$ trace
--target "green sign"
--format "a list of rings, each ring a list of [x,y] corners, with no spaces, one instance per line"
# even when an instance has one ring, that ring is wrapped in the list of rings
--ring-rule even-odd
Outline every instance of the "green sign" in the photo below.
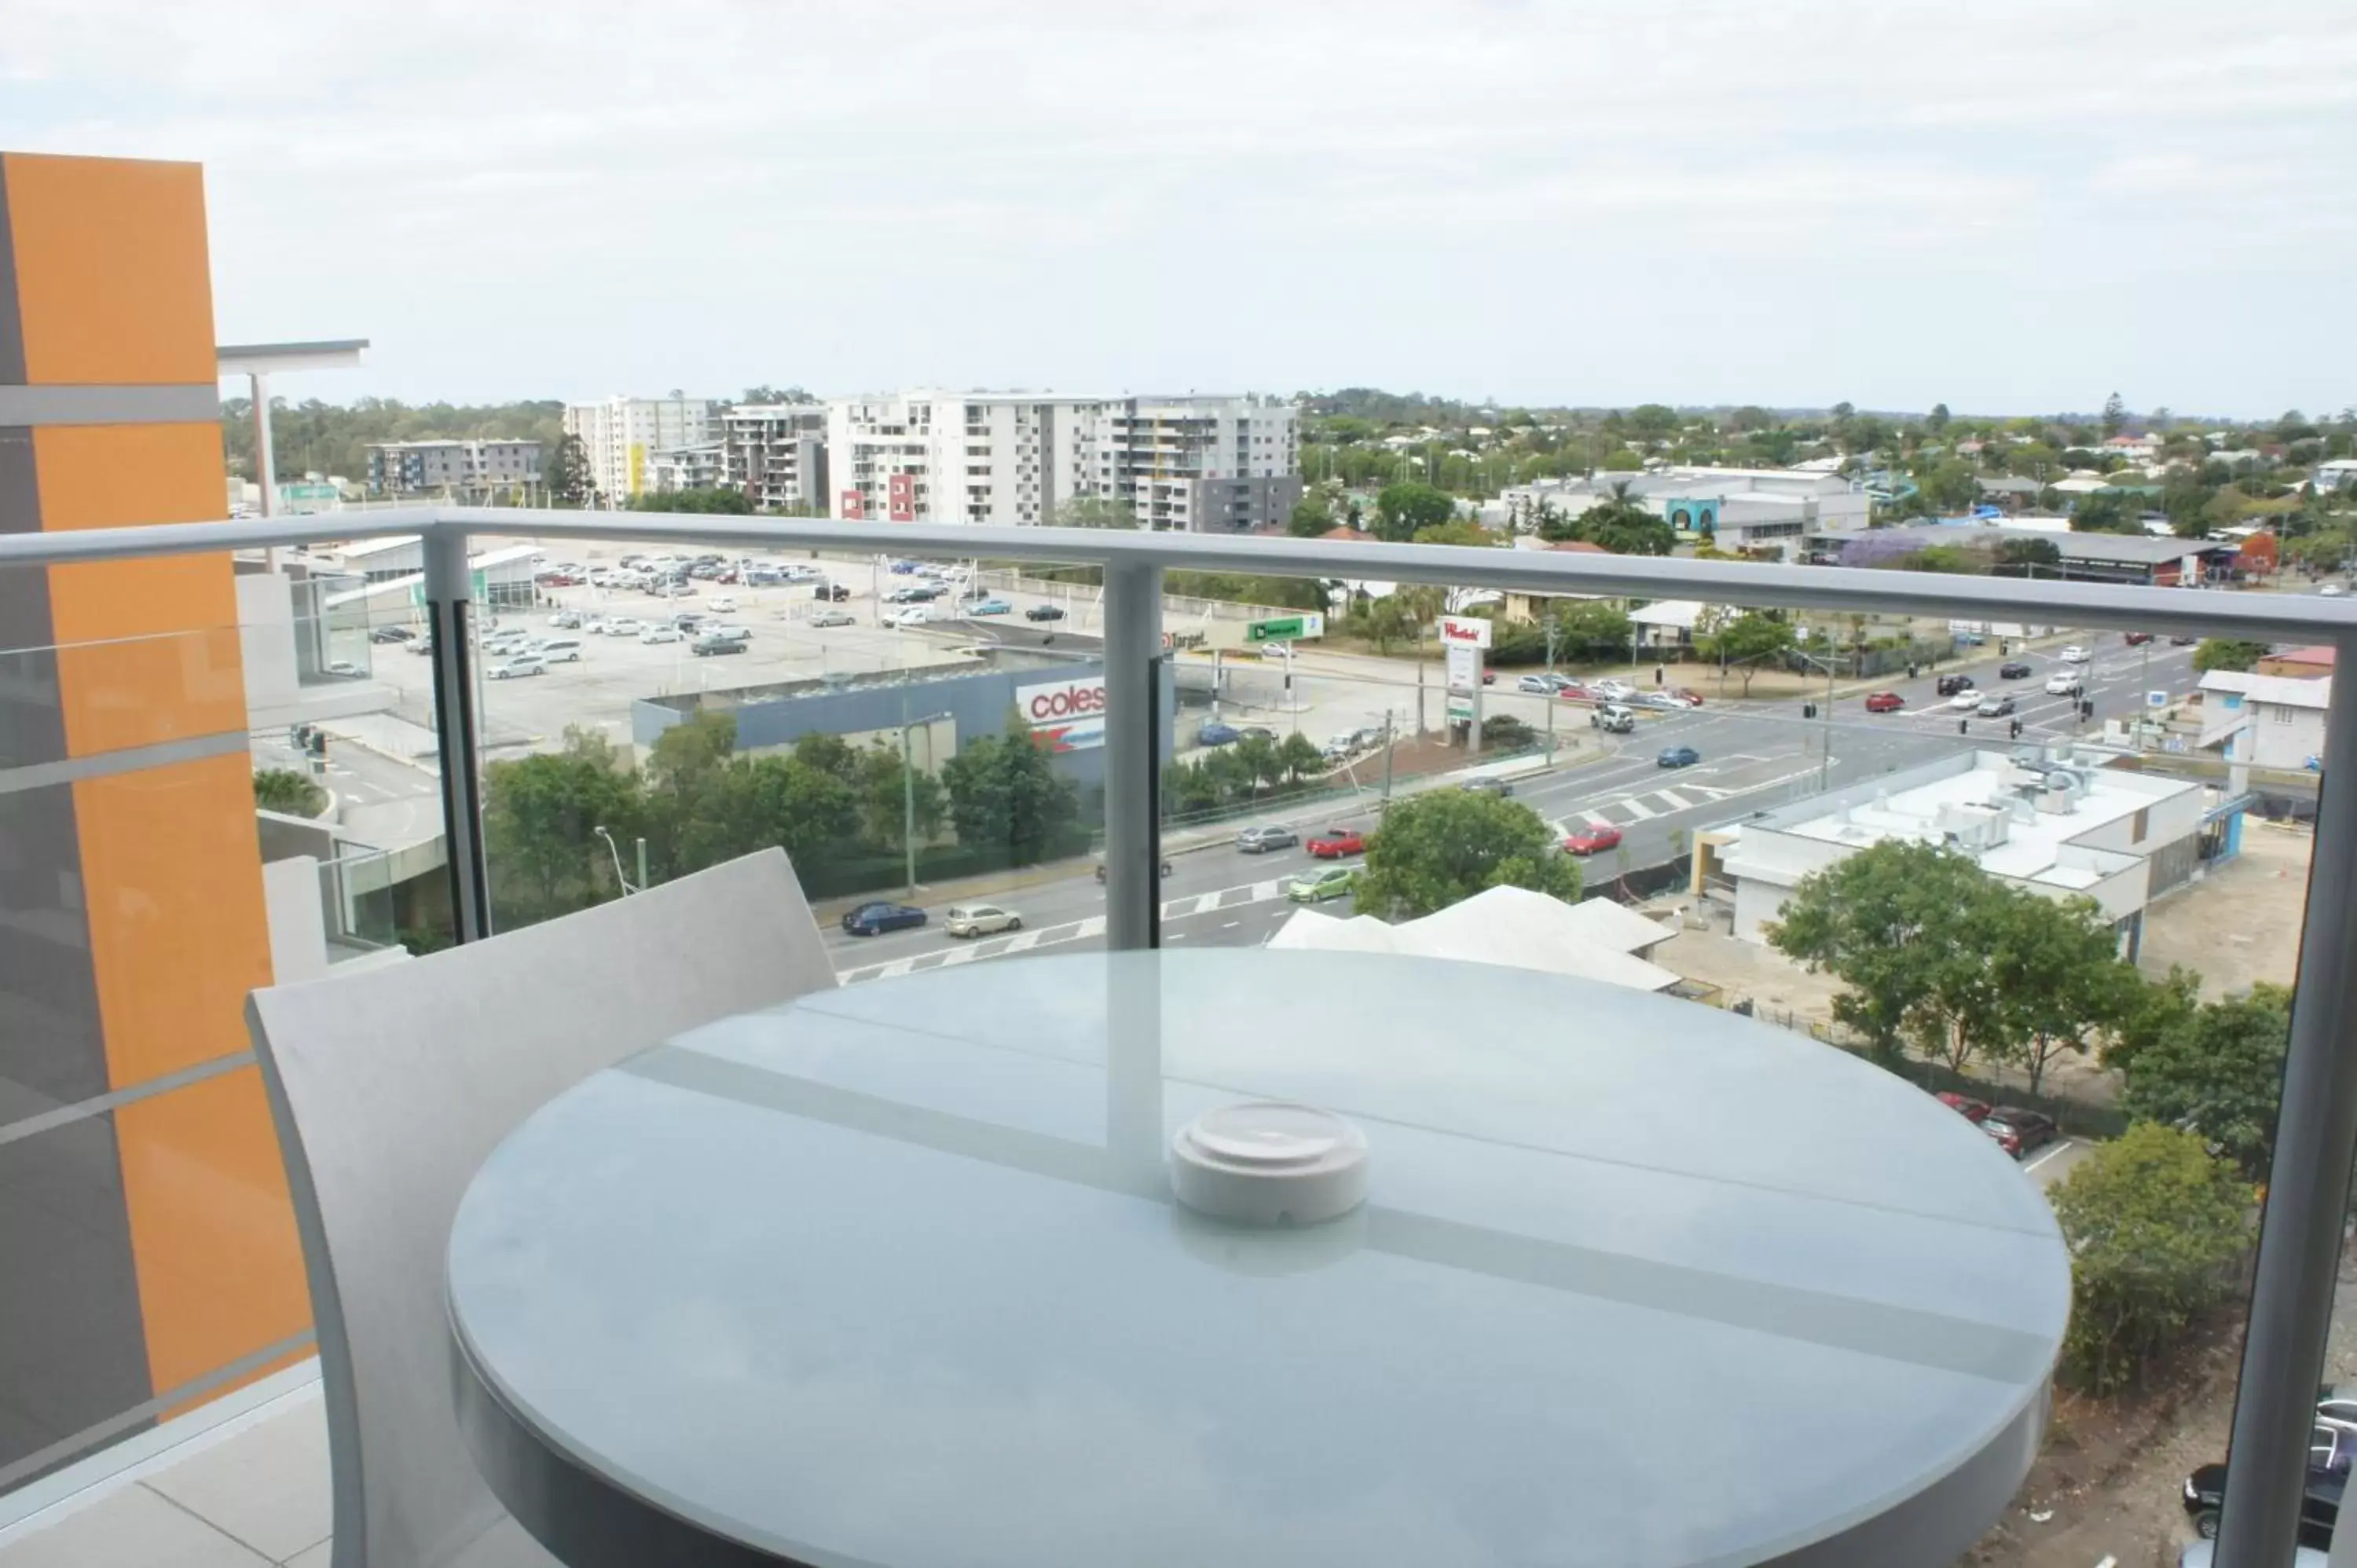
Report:
[[[1245,642],[1252,644],[1322,638],[1323,617],[1315,613],[1272,618],[1248,623],[1245,631]]]

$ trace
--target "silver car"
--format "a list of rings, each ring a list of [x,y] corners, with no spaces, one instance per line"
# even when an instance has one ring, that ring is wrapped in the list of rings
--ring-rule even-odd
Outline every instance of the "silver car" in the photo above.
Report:
[[[1288,824],[1276,823],[1250,826],[1240,831],[1235,838],[1236,846],[1242,853],[1261,854],[1298,844],[1298,832]]]
[[[985,904],[952,907],[947,913],[945,929],[952,938],[970,938],[1020,929],[1022,920],[1017,912],[998,906]]]

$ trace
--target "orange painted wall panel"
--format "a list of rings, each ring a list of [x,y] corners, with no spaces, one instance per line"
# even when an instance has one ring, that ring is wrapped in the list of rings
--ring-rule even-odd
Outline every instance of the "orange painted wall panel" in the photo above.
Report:
[[[59,566],[49,571],[53,635],[60,647],[59,669],[69,753],[77,756],[246,727],[246,714],[231,565],[225,554]],[[217,425],[45,426],[32,433],[44,531],[61,531],[208,520],[220,512],[221,451]]]
[[[8,222],[15,257],[27,381],[34,384],[156,384],[212,382],[217,378],[202,172],[199,165],[12,154],[5,156]]]
[[[307,1329],[311,1317],[298,1239],[258,1069],[249,1067],[122,1108],[114,1118],[153,1385],[161,1393]]]
[[[111,1085],[118,1089],[249,1047],[242,1015],[246,992],[272,982],[249,755],[242,749],[233,754],[76,781],[73,787],[92,960]]]

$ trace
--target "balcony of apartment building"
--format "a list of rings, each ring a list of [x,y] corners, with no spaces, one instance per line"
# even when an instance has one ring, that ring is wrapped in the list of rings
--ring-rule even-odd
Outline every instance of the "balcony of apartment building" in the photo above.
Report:
[[[976,648],[970,628],[804,626],[748,659],[686,659],[631,641],[538,681],[488,680],[476,532],[600,546],[874,562],[871,529],[815,520],[417,509],[388,516],[0,536],[0,583],[137,562],[219,566],[240,608],[288,605],[190,660],[55,655],[76,748],[10,789],[1,860],[78,845],[71,877],[16,877],[0,948],[12,1255],[43,1265],[1,1273],[0,1568],[70,1563],[1238,1562],[1954,1563],[2011,1507],[2045,1435],[2071,1294],[2071,1256],[2036,1165],[1867,1055],[1712,1003],[1672,964],[1726,913],[1681,875],[1673,832],[1741,830],[1828,784],[1854,826],[1889,756],[1978,754],[1947,725],[1722,694],[1648,704],[1634,739],[1570,720],[1591,705],[1479,681],[1476,659],[1427,703],[1414,664],[1351,652],[1229,671],[1165,649],[1165,630],[1258,648],[1210,606],[1165,600],[1167,571],[1721,604],[1795,616],[2035,617],[2089,642],[2130,628],[2311,644],[2357,637],[2357,610],[2338,600],[1572,553],[910,522],[893,540],[908,558],[1091,569],[1007,587],[1060,641]],[[2302,966],[2249,1292],[2220,1562],[2289,1562],[2335,1286],[2357,1109],[2357,965]],[[302,697],[296,595],[237,571],[239,551],[326,544],[341,529],[416,540],[419,671],[440,859],[421,871],[331,820],[256,810],[245,785],[261,714]],[[2357,852],[2357,721],[2326,735],[2309,948],[2341,953]],[[1421,818],[1443,835],[1521,832],[1516,884],[1429,896],[1385,869]],[[1209,805],[1189,790],[1244,719],[1329,753]],[[838,736],[874,811],[816,773]],[[986,765],[1023,807],[977,811],[968,780]],[[212,710],[228,748],[191,759],[177,742]],[[126,713],[156,721],[129,746],[105,739]]]

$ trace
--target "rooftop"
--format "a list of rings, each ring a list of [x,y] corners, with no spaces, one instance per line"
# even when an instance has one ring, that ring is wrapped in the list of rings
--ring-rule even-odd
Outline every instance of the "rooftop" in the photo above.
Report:
[[[2331,683],[2330,678],[2282,676],[2214,670],[2202,675],[2199,689],[2240,693],[2249,703],[2324,711],[2329,705]]]

